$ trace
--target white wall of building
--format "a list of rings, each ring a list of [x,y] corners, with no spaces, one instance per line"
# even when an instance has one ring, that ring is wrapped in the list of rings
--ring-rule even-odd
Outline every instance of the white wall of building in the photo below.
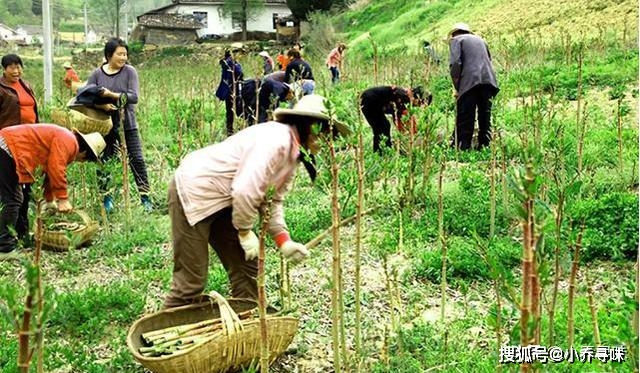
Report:
[[[221,5],[212,5],[208,6],[181,4],[172,9],[172,11],[181,14],[194,14],[194,12],[207,12],[206,23],[207,27],[197,31],[199,35],[210,34],[225,35],[241,31],[241,28],[233,28],[232,19],[229,14],[226,18],[223,14]],[[273,5],[265,6],[260,15],[254,17],[255,19],[248,20],[247,25],[247,30],[252,31],[275,32],[273,25],[273,14],[285,15],[291,13],[287,5]]]

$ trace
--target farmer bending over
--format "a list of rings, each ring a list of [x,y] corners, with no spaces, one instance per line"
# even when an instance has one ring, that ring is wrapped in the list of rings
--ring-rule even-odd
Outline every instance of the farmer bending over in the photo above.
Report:
[[[0,200],[2,208],[0,216],[0,253],[8,253],[14,251],[17,245],[17,239],[14,234],[19,210],[23,202],[23,196],[20,184],[31,184],[35,182],[36,169],[41,168],[45,174],[44,187],[44,196],[46,201],[51,203],[56,201],[58,211],[67,212],[72,210],[72,206],[68,199],[66,171],[67,165],[74,161],[97,161],[99,156],[106,146],[104,139],[99,133],[83,134],[76,132],[72,132],[62,127],[51,124],[40,124],[36,125],[19,125],[3,128],[0,132],[0,194]]]
[[[169,185],[168,199],[174,255],[173,279],[171,290],[164,303],[164,307],[174,307],[190,303],[201,295],[207,282],[209,263],[209,244],[214,249],[228,274],[232,296],[238,298],[257,299],[257,261],[259,241],[253,230],[259,214],[265,207],[267,190],[273,189],[268,232],[287,259],[293,262],[302,261],[309,253],[304,245],[291,240],[285,223],[282,202],[304,153],[316,153],[319,148],[320,137],[327,133],[329,117],[325,112],[324,97],[316,95],[309,95],[302,98],[293,109],[278,108],[274,113],[275,120],[246,128],[220,143],[214,144],[188,154],[182,161]],[[349,130],[343,125],[334,121],[334,128],[345,135]]]
[[[406,88],[391,86],[380,86],[370,88],[363,91],[360,97],[361,108],[362,112],[373,131],[373,150],[380,154],[382,150],[380,143],[384,136],[385,146],[391,148],[391,137],[390,133],[391,125],[386,117],[386,114],[392,114],[397,127],[401,132],[405,132],[405,127],[410,127],[411,133],[415,133],[415,119],[413,116],[406,119],[402,118],[408,113],[407,105],[418,107],[431,104],[432,95],[425,96],[422,87]]]

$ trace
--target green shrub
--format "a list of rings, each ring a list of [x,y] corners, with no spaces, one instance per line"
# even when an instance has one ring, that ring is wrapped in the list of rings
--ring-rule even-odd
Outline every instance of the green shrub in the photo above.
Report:
[[[611,259],[618,260],[624,258],[633,259],[637,258],[638,240],[638,194],[615,192],[596,197],[578,201],[568,210],[568,217],[577,222],[584,221],[585,229],[583,240],[583,249],[581,256],[584,261],[590,261],[596,259]]]

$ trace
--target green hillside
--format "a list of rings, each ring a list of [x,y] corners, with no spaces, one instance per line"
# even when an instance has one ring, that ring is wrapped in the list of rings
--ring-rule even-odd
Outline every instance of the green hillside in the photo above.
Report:
[[[350,10],[336,17],[336,26],[355,49],[363,48],[367,41],[369,34],[380,46],[385,46],[393,50],[405,47],[417,47],[422,40],[429,40],[435,42],[445,42],[450,26],[456,22],[466,22],[479,34],[486,38],[489,42],[505,38],[510,39],[524,35],[530,38],[550,40],[564,36],[571,36],[574,40],[582,37],[588,38],[604,33],[626,33],[627,37],[635,38],[637,34],[638,16],[638,5],[636,1],[624,0],[486,0],[479,1],[468,0],[370,0],[357,2]]]

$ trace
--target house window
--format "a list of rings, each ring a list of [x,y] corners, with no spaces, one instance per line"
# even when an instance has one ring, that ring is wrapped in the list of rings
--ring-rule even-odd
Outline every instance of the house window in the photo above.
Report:
[[[207,12],[203,12],[195,11],[193,14],[194,18],[198,21],[205,27],[207,27],[208,23],[208,14]]]
[[[240,12],[232,12],[232,28],[237,30],[241,30],[242,28],[243,18],[243,14]]]

